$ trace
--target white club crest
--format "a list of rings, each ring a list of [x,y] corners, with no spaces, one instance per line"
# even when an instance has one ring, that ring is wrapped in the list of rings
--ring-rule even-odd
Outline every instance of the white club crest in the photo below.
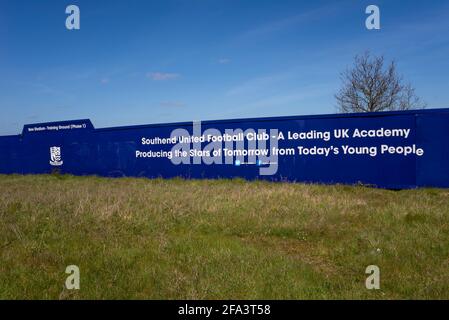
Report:
[[[55,166],[61,166],[63,163],[61,155],[61,148],[55,146],[50,148],[50,165]]]

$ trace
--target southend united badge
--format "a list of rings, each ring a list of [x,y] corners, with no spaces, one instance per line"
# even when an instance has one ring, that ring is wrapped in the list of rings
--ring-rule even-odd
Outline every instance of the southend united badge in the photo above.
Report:
[[[61,166],[63,163],[61,155],[61,148],[55,146],[50,148],[50,165],[55,166]]]

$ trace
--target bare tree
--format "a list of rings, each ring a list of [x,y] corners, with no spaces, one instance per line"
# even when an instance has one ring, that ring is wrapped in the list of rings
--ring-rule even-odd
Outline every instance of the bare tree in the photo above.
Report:
[[[362,55],[355,56],[354,67],[342,73],[341,78],[343,85],[336,97],[339,111],[343,113],[354,112],[370,112],[415,109],[425,108],[426,106],[415,93],[415,89],[409,84],[402,84],[402,77],[397,74],[395,62],[392,62],[384,69],[384,56],[372,57],[368,51]]]

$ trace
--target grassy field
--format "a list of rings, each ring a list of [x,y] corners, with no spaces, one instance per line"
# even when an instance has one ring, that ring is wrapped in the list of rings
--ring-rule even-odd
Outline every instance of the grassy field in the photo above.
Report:
[[[328,186],[240,181],[236,180],[202,181],[130,179],[108,179],[93,177],[51,176],[0,176],[0,299],[110,299],[125,298],[148,299],[362,299],[449,299],[449,191],[432,189],[393,191],[347,186]],[[79,265],[81,276],[81,290],[69,290],[64,288],[66,265]],[[381,272],[381,290],[365,289],[365,268],[372,264],[379,265]]]

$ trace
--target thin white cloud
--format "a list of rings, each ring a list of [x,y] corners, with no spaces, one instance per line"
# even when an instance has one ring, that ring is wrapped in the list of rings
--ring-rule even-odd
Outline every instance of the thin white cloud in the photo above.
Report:
[[[232,117],[238,114],[247,117],[253,116],[262,112],[265,114],[279,115],[280,110],[298,110],[298,114],[301,113],[301,106],[304,107],[305,102],[308,106],[315,105],[319,105],[322,99],[332,99],[335,91],[335,84],[331,82],[317,85],[306,85],[297,87],[296,90],[290,90],[273,94],[268,94],[261,97],[256,97],[256,99],[252,99],[245,103],[245,107],[243,110],[241,107],[235,108],[228,108],[223,116],[224,117]],[[287,114],[292,111],[287,111]]]
[[[186,105],[182,102],[178,101],[161,101],[160,104],[161,107],[182,107]]]
[[[326,85],[310,85],[302,87],[297,89],[297,91],[284,93],[270,96],[264,98],[253,102],[248,104],[249,107],[268,107],[275,108],[283,105],[297,102],[312,98],[332,95],[334,88],[330,83]]]
[[[340,4],[333,4],[326,6],[317,8],[304,12],[294,15],[271,21],[265,24],[257,26],[244,32],[237,37],[237,39],[246,41],[253,38],[267,35],[286,29],[296,26],[303,23],[308,23],[315,20],[323,19],[331,15],[334,15],[339,9],[341,11]]]
[[[110,82],[110,79],[107,77],[103,77],[100,81],[101,84],[106,84]]]
[[[147,77],[153,80],[154,81],[163,81],[176,79],[180,77],[181,76],[177,73],[173,73],[155,72],[149,72],[151,73],[147,73]]]
[[[253,78],[246,81],[228,90],[227,94],[228,96],[241,95],[262,91],[266,88],[274,84],[287,79],[293,76],[289,73],[281,73],[259,77]]]
[[[24,83],[22,84],[28,85],[34,88],[36,93],[41,94],[45,94],[56,95],[60,93],[61,92],[55,89],[51,86],[41,83]]]
[[[232,61],[228,58],[221,58],[216,61],[220,64],[226,64],[231,62]]]

